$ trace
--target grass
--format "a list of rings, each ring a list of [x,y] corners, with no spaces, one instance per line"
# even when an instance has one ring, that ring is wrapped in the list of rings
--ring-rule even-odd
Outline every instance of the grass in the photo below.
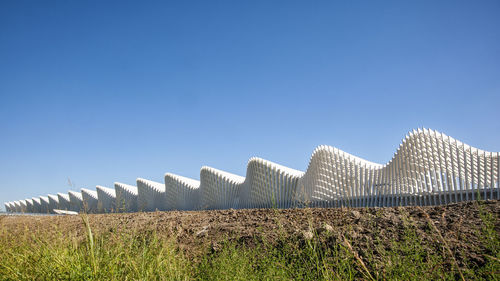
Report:
[[[484,263],[480,266],[470,261],[459,265],[445,239],[430,220],[426,234],[433,238],[432,244],[421,236],[412,218],[402,215],[402,233],[400,238],[389,241],[382,241],[377,233],[373,233],[373,247],[357,250],[352,246],[355,240],[349,232],[340,234],[327,231],[311,230],[312,236],[307,239],[299,235],[287,235],[278,227],[278,240],[269,241],[262,237],[255,237],[253,246],[227,239],[215,245],[205,245],[194,255],[180,249],[175,236],[164,235],[154,232],[129,232],[109,231],[97,234],[93,232],[86,215],[82,215],[83,235],[76,233],[64,233],[56,229],[50,232],[34,230],[11,233],[4,228],[0,228],[0,280],[461,280],[498,280],[500,276],[500,240],[495,224],[498,219],[497,214],[480,209],[480,225],[477,235],[481,240]]]

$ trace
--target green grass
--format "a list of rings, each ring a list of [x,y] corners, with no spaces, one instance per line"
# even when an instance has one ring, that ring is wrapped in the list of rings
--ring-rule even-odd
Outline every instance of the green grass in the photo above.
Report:
[[[439,247],[430,244],[420,236],[412,220],[403,216],[402,237],[396,241],[383,241],[374,233],[373,247],[356,252],[351,245],[355,240],[346,233],[340,236],[326,231],[319,233],[313,231],[313,239],[305,239],[299,235],[294,236],[279,232],[277,240],[272,242],[256,236],[253,245],[226,240],[215,245],[206,245],[193,255],[180,250],[175,237],[159,234],[155,232],[125,232],[111,231],[99,234],[94,234],[86,216],[81,216],[86,235],[74,233],[62,233],[56,229],[51,232],[25,231],[11,234],[4,228],[0,229],[0,280],[461,280],[461,273],[466,280],[498,280],[500,272],[500,239],[495,227],[497,214],[481,211],[481,226],[477,234],[482,241],[484,264],[480,266],[470,263],[458,267],[455,257],[450,257],[446,242],[442,242],[430,224],[425,233],[435,238]]]

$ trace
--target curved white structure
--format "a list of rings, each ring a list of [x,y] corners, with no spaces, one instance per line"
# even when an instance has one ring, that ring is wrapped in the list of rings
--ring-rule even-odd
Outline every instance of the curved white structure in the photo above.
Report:
[[[35,212],[33,210],[33,200],[31,199],[25,199],[26,205],[26,211],[27,213],[31,213]]]
[[[33,202],[33,213],[39,213],[43,212],[41,210],[41,205],[40,198],[36,198],[34,197],[32,198]]]
[[[199,191],[200,181],[195,180],[173,174],[167,172],[165,175],[166,199],[166,210],[195,210],[199,208]]]
[[[242,196],[240,207],[245,208],[290,208],[295,206],[294,202],[298,181],[304,174],[303,172],[293,169],[259,158],[252,158],[248,163],[246,181]]]
[[[48,205],[49,213],[55,214],[53,213],[56,213],[52,210],[56,209],[59,209],[59,199],[57,195],[50,194],[47,196],[49,200],[49,207]]]
[[[41,213],[49,213],[49,198],[44,196],[43,196],[38,197],[40,198],[41,209]]]
[[[115,190],[113,189],[97,185],[96,188],[98,199],[97,211],[100,213],[107,213],[115,211],[116,207],[115,206],[116,197]]]
[[[20,205],[20,212],[25,213],[26,213],[27,205],[25,200],[21,200],[19,201]]]
[[[83,202],[83,210],[86,212],[93,213],[97,211],[98,205],[98,195],[96,191],[93,191],[88,189],[82,188],[81,191]]]
[[[68,191],[68,195],[70,203],[70,207],[69,210],[77,212],[82,211],[84,210],[83,205],[83,200],[82,193],[80,192],[72,191]]]
[[[297,202],[310,206],[336,207],[341,206],[380,206],[433,205],[475,199],[479,196],[484,199],[499,199],[499,166],[500,154],[488,152],[471,147],[450,137],[435,131],[425,129],[411,132],[404,140],[391,160],[385,165],[376,164],[356,157],[332,147],[324,146],[317,148],[313,154],[306,174],[301,180],[297,194]]]
[[[57,210],[70,210],[70,199],[68,194],[62,193],[57,193],[58,201],[59,202]]]
[[[138,196],[137,202],[139,211],[149,211],[164,210],[166,209],[166,205],[165,184],[160,183],[140,178],[138,178],[136,182],[137,182]]]
[[[117,182],[114,183],[116,198],[116,208],[117,212],[138,212],[138,188],[135,186],[125,184]]]
[[[5,202],[4,204],[6,212],[12,212],[10,202]]]
[[[21,211],[21,206],[19,201],[14,201],[14,209],[16,213],[20,213]]]
[[[200,186],[198,190],[199,202],[199,209],[220,209],[237,208],[239,203],[239,195],[241,192],[245,178],[206,166],[201,168],[200,175]]]
[[[93,191],[82,189],[83,200],[90,206],[90,211],[97,211],[98,196],[104,207],[101,211],[111,210],[113,202],[124,211],[185,210],[243,208],[341,207],[374,207],[420,205],[436,205],[475,199],[500,199],[500,153],[484,151],[470,146],[441,133],[426,129],[410,131],[390,161],[384,165],[371,162],[357,157],[330,146],[320,146],[315,149],[305,172],[288,168],[260,158],[251,158],[247,164],[246,178],[209,167],[201,167],[200,181],[168,173],[164,175],[165,184],[137,178],[137,187],[115,183],[116,195],[109,189],[98,187],[99,196]],[[22,200],[10,203],[9,210],[20,212],[28,210],[30,204]],[[40,211],[46,212],[51,208],[45,207],[42,197]],[[33,211],[37,208],[33,201]]]
[[[194,180],[168,173],[165,176],[165,183],[167,190],[167,209],[178,209],[183,210],[206,209],[249,208],[293,208],[298,182],[304,173],[263,159],[254,157],[249,160],[247,167],[247,176],[243,177],[208,167],[202,167],[200,174],[200,182]]]

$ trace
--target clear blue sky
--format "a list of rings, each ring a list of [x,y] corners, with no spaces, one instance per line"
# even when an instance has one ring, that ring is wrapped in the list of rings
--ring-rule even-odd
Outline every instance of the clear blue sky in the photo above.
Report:
[[[477,147],[492,151],[500,151],[500,1],[266,1],[32,1],[0,0],[0,202],[21,199],[69,190],[68,177],[79,187],[112,186],[114,180],[134,185],[137,176],[162,182],[164,173],[171,172],[198,179],[200,166],[206,165],[245,176],[247,159],[257,156],[297,169],[306,170],[313,148],[325,143],[372,161],[384,163],[391,158],[405,134],[413,128],[430,127]]]

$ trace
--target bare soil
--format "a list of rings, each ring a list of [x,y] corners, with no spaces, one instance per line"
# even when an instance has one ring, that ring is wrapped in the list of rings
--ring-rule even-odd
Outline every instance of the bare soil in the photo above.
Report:
[[[161,235],[175,237],[181,250],[191,256],[210,248],[215,252],[225,240],[252,247],[263,241],[278,244],[288,239],[292,241],[304,241],[315,235],[329,232],[329,236],[321,241],[327,244],[339,243],[348,240],[354,249],[362,256],[366,254],[368,249],[374,250],[377,243],[390,250],[393,242],[402,240],[407,229],[413,229],[421,239],[430,245],[430,250],[443,251],[444,247],[449,247],[459,265],[472,262],[480,266],[485,262],[484,255],[492,254],[487,252],[481,239],[481,232],[484,225],[481,215],[485,213],[493,214],[494,229],[499,235],[500,225],[498,218],[500,210],[500,201],[482,201],[480,202],[467,202],[442,206],[419,207],[375,208],[354,208],[334,209],[316,208],[294,209],[261,209],[197,211],[182,211],[111,214],[88,214],[91,229],[96,235],[119,232],[142,236],[154,232]],[[0,227],[15,232],[32,232],[36,235],[43,234],[68,234],[85,239],[86,232],[81,216],[0,216]]]

